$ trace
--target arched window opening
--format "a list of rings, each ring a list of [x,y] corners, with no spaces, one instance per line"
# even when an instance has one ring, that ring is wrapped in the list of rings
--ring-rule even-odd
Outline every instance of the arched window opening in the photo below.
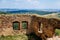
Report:
[[[26,21],[22,21],[22,28],[24,29],[28,29],[28,22]]]
[[[14,22],[13,23],[13,29],[16,30],[20,30],[20,22],[16,21]]]
[[[38,32],[42,33],[43,32],[42,27],[43,29],[43,24],[40,22],[39,21]]]

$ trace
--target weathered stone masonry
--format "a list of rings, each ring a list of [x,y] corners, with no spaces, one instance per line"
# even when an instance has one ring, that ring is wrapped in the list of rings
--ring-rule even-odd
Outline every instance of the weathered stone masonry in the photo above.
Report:
[[[55,34],[55,29],[60,29],[60,20],[59,19],[55,19],[55,18],[44,18],[44,17],[36,17],[36,16],[34,16],[32,17],[32,23],[31,24],[32,24],[32,29],[33,29],[33,31],[36,35],[43,39],[43,40],[46,40],[46,38],[50,38],[50,37],[53,37],[54,34]],[[42,28],[42,33],[41,32],[40,33],[38,29],[40,29],[41,28],[41,26],[43,26],[43,28]],[[33,20],[33,18],[35,19]],[[39,25],[42,24],[42,25]],[[41,23],[39,24],[39,23]],[[40,26],[40,28],[39,27]]]
[[[1,14],[0,17],[0,35],[11,35],[23,33],[23,34],[27,34],[34,33],[38,36],[44,40],[49,37],[52,37],[54,35],[56,27],[57,28],[59,28],[60,30],[60,20],[53,18],[47,18],[35,15],[21,14]],[[13,23],[15,22],[19,22],[20,26],[19,24],[19,30],[14,30],[13,27]],[[28,22],[28,26],[27,24],[28,28],[26,29],[22,29],[22,23],[23,21]]]
[[[31,31],[30,26],[31,20],[31,16],[29,15],[13,15],[15,14],[10,15],[6,15],[2,14],[4,15],[0,15],[0,35],[10,35],[16,32],[17,33],[18,33],[22,32],[20,33],[27,32],[27,34]],[[20,22],[20,30],[13,30],[13,22],[15,22],[16,21]],[[24,21],[28,22],[28,29],[26,30],[22,29],[22,22]]]

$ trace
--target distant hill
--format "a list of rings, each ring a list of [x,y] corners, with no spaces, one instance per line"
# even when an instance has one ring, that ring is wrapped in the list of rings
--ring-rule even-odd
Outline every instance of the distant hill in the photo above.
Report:
[[[12,13],[17,14],[15,13],[23,14],[27,13],[32,14],[40,14],[41,15],[54,13],[60,12],[60,10],[56,10],[58,9],[54,10],[50,9],[51,10],[46,9],[42,10],[31,10],[23,9],[25,10],[15,9],[0,9],[0,12],[4,12],[8,14],[14,14]]]

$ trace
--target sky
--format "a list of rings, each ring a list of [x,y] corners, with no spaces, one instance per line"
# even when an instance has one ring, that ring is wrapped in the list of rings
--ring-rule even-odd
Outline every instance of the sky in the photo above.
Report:
[[[1,8],[5,8],[18,9],[60,9],[60,0],[0,0],[0,10]]]

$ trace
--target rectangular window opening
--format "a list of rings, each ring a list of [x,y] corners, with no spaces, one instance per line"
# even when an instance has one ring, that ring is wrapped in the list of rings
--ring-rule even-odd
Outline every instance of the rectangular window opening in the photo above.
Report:
[[[28,29],[28,22],[24,21],[22,23],[22,28],[24,29]]]
[[[13,22],[13,29],[16,30],[20,30],[20,23],[18,22]]]

